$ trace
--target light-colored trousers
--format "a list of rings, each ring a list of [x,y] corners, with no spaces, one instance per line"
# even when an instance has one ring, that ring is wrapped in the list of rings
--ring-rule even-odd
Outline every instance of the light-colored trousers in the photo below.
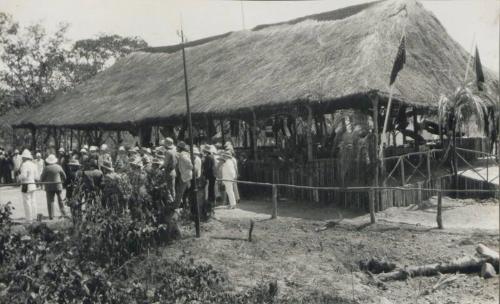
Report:
[[[226,194],[227,194],[230,206],[235,206],[236,204],[236,200],[234,190],[233,182],[227,181],[223,181],[224,186]]]
[[[35,198],[35,193],[34,191],[30,191],[28,192],[22,193],[23,205],[24,205],[25,217],[27,221],[32,221],[36,219],[37,213],[37,208]]]

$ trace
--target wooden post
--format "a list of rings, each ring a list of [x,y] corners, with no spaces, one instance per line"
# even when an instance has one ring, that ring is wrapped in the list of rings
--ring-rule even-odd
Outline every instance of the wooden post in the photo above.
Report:
[[[373,130],[375,143],[374,143],[377,162],[375,166],[374,181],[374,187],[379,187],[379,172],[381,166],[384,173],[383,167],[384,169],[383,153],[379,153],[376,148],[379,148],[379,138],[378,140],[379,132],[378,119],[379,112],[378,108],[379,100],[378,95],[375,95],[371,98],[373,110],[372,109]],[[374,200],[373,205],[377,204],[378,200],[378,193],[374,191]],[[382,155],[382,158],[379,156]]]
[[[415,134],[418,135],[418,132],[419,129],[417,117],[416,110],[417,109],[413,108],[413,125]],[[417,136],[415,139],[414,144],[415,142],[415,148],[414,146],[415,151],[417,151],[419,150],[419,146],[416,138],[419,136]]]
[[[257,152],[257,120],[255,111],[252,110],[251,132],[251,143],[252,147],[253,159],[256,160],[258,159]]]
[[[308,162],[313,160],[313,146],[312,133],[312,129],[311,131],[312,126],[313,112],[310,106],[306,105],[307,113],[307,127],[306,131],[307,151],[307,158]]]
[[[313,162],[312,164],[313,158],[313,149],[312,128],[313,112],[311,107],[307,105],[306,104],[307,116],[307,121],[306,125],[307,125],[306,131],[307,151],[307,159],[309,163],[308,168],[312,168]],[[310,171],[308,173],[308,182],[309,186],[314,186],[314,178],[313,176],[314,172]],[[317,189],[313,189],[315,190],[312,190],[313,198],[314,202],[319,202],[319,194]]]
[[[70,129],[70,151],[74,150],[73,149],[73,129]]]
[[[402,186],[404,186],[406,182],[405,179],[404,161],[404,156],[401,156],[400,159],[400,168],[401,174]]]
[[[190,155],[191,163],[194,164],[195,157],[193,151],[194,145],[193,132],[192,119],[190,107],[188,77],[186,65],[186,58],[184,44],[184,38],[183,34],[182,25],[181,26],[181,35],[182,57],[184,76],[184,82],[186,105],[186,112],[188,127],[190,150]],[[195,225],[196,237],[200,237],[200,215],[199,204],[197,198],[198,191],[195,170],[194,165],[192,170],[191,189],[191,202],[195,207],[195,214],[193,214],[195,221]]]
[[[32,138],[31,143],[31,149],[33,153],[34,151],[35,153],[37,144],[36,141],[36,132],[37,130],[34,126],[31,130],[31,134]]]
[[[431,167],[430,159],[431,155],[429,150],[426,154],[427,158],[427,170],[428,180],[430,181],[432,176]]]
[[[369,203],[370,219],[371,224],[373,224],[376,222],[375,215],[375,204],[376,192],[374,188],[370,189],[369,197],[370,199]]]
[[[271,218],[274,219],[276,219],[278,215],[278,190],[277,186],[273,184],[272,187],[272,214]]]
[[[437,210],[437,224],[439,229],[443,229],[442,218],[442,193],[441,188],[440,186],[438,191]]]
[[[221,119],[218,121],[220,122],[221,130],[221,136],[222,144],[224,147],[225,141],[224,126],[224,121],[225,120]]]

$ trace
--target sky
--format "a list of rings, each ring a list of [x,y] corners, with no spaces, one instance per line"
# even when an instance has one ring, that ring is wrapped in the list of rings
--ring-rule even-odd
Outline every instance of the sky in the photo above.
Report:
[[[0,0],[0,11],[7,12],[23,25],[28,25],[39,22],[43,24],[52,32],[61,21],[71,24],[67,35],[73,41],[86,38],[91,38],[102,33],[141,37],[151,46],[171,45],[179,43],[177,32],[182,21],[185,34],[190,41],[235,30],[250,29],[256,25],[279,22],[307,15],[336,9],[369,1],[361,0],[279,1],[180,0]],[[433,12],[445,27],[450,35],[466,49],[470,50],[474,35],[479,47],[482,63],[499,75],[499,30],[500,0],[427,0],[422,2],[425,8]]]

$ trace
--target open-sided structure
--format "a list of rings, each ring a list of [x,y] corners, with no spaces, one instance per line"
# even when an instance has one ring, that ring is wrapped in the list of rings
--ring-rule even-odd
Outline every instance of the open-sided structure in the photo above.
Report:
[[[391,0],[364,4],[275,24],[259,26],[251,30],[239,31],[186,43],[187,70],[189,77],[189,89],[193,118],[199,129],[207,133],[213,121],[228,120],[244,121],[245,142],[253,156],[257,156],[259,135],[269,125],[277,146],[280,136],[291,141],[293,147],[307,147],[304,159],[311,162],[325,141],[314,137],[312,133],[323,136],[334,135],[335,124],[328,128],[324,122],[325,114],[332,118],[337,110],[352,109],[369,117],[369,127],[379,136],[389,93],[389,77],[402,33],[406,35],[406,63],[394,86],[394,103],[389,130],[397,129],[402,116],[413,119],[413,130],[416,134],[420,125],[417,116],[436,112],[439,95],[452,92],[463,83],[469,54],[451,38],[436,17],[415,0]],[[99,130],[122,131],[146,130],[153,126],[177,126],[183,124],[186,110],[182,58],[179,45],[165,47],[149,48],[132,53],[95,77],[64,94],[60,94],[51,102],[21,115],[13,125],[18,128],[60,128],[91,131]],[[486,69],[486,84],[482,97],[492,103],[498,100],[498,78]],[[298,126],[302,123],[303,141]],[[288,128],[274,127],[278,124],[285,124]],[[368,144],[373,149],[377,142]],[[475,75],[469,73],[471,81]]]

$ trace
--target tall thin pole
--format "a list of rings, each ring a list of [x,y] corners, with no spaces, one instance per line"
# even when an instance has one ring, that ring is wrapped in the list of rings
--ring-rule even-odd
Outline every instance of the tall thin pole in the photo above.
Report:
[[[242,29],[245,30],[245,18],[244,13],[243,2],[244,1],[240,0],[241,15],[242,21]]]
[[[191,115],[189,95],[188,86],[188,78],[186,66],[185,52],[184,43],[184,37],[181,22],[181,41],[182,53],[183,65],[184,77],[185,93],[187,112],[188,126],[188,130],[190,145],[190,151],[191,163],[193,164],[191,186],[191,201],[195,208],[195,221],[196,237],[200,237],[200,223],[199,206],[197,200],[197,187],[195,165],[195,159],[193,149],[193,143],[192,120]]]

